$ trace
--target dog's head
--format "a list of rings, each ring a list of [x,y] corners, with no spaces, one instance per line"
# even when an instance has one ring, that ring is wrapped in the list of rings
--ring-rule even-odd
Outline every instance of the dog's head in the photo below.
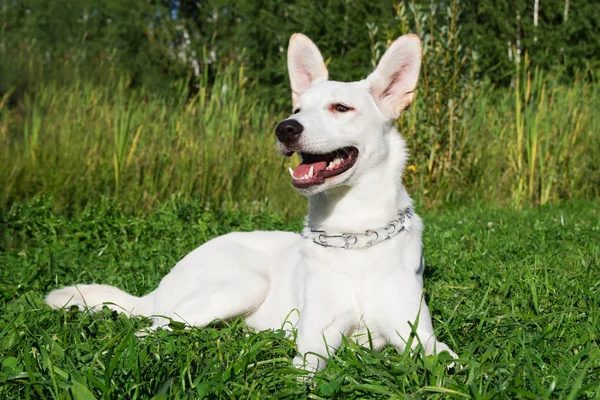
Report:
[[[360,176],[361,172],[385,163],[389,150],[385,136],[393,134],[392,123],[412,101],[419,74],[421,62],[421,44],[417,35],[405,35],[396,40],[384,54],[374,72],[365,79],[357,82],[344,82],[328,81],[328,72],[320,52],[316,45],[303,34],[293,34],[288,49],[288,67],[292,91],[293,115],[277,125],[276,132],[280,152],[288,157],[297,152],[303,162],[291,172],[293,186],[306,195],[318,193],[342,185],[352,185]]]

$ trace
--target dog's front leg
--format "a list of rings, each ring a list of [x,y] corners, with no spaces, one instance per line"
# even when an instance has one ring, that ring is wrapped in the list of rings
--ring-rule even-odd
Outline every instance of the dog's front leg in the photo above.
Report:
[[[340,347],[342,339],[342,332],[339,326],[332,324],[324,328],[301,319],[299,322],[298,329],[297,343],[298,353],[293,361],[294,365],[309,372],[313,373],[326,367],[327,363],[326,359],[330,352],[334,352]]]
[[[361,319],[352,307],[342,307],[340,303],[335,303],[332,298],[326,299],[324,298],[309,305],[302,310],[297,326],[297,345],[298,353],[293,362],[296,367],[301,368],[313,373],[326,367],[327,363],[326,358],[337,351],[341,345],[343,336],[351,333],[356,328],[354,321]]]
[[[298,353],[293,362],[296,367],[313,373],[326,367],[328,356],[336,351],[341,345],[343,335],[347,335],[353,331],[357,322],[361,319],[351,294],[347,289],[349,285],[345,275],[340,276],[330,268],[323,268],[323,260],[328,260],[327,254],[313,252],[306,256],[304,274],[296,279],[303,284],[298,288],[300,294],[298,304],[302,304],[298,321],[296,325],[297,337],[296,341]]]
[[[435,335],[429,310],[423,298],[422,297],[419,308],[415,305],[412,311],[410,305],[405,303],[404,309],[405,313],[391,326],[388,337],[390,344],[394,345],[402,353],[406,350],[407,344],[411,343],[411,352],[420,343],[423,347],[426,356],[440,353],[446,351],[454,358],[459,358],[445,343],[438,341]],[[414,333],[417,340],[408,340]],[[413,324],[408,323],[412,320]]]

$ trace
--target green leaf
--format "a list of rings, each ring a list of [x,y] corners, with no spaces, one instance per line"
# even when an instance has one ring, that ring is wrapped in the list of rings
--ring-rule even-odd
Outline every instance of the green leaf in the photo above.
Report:
[[[83,384],[77,381],[75,381],[71,387],[70,389],[72,396],[74,400],[95,400],[96,398],[90,390]]]
[[[17,366],[18,362],[17,358],[10,356],[2,360],[2,366],[7,369],[10,370],[15,370]]]

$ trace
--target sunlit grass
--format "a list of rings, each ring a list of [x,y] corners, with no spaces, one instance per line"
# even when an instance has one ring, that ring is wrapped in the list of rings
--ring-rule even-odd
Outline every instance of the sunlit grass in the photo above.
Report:
[[[472,153],[469,162],[480,166],[480,188],[509,204],[519,207],[574,199],[580,197],[594,198],[600,195],[600,155],[592,150],[600,146],[599,116],[595,111],[600,105],[600,87],[597,82],[589,82],[578,76],[566,82],[559,76],[529,66],[526,58],[523,67],[515,77],[515,86],[511,89],[498,91],[488,98],[482,93],[483,100],[475,104],[476,110],[468,123],[477,141],[473,146],[476,151]]]

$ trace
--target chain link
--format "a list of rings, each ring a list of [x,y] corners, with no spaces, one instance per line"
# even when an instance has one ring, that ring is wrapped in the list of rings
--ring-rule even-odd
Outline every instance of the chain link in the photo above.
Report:
[[[369,229],[364,232],[351,232],[335,234],[329,234],[325,231],[307,227],[310,231],[309,235],[303,232],[302,236],[308,239],[312,239],[314,243],[326,247],[345,249],[364,248],[368,248],[380,243],[388,240],[397,235],[406,229],[404,223],[406,219],[411,217],[412,213],[412,209],[408,208],[399,213],[397,218],[389,222],[385,227],[374,229]],[[363,237],[369,239],[364,245],[359,245],[359,238]],[[343,243],[336,244],[331,241],[343,241]],[[377,230],[381,230],[382,236]]]

